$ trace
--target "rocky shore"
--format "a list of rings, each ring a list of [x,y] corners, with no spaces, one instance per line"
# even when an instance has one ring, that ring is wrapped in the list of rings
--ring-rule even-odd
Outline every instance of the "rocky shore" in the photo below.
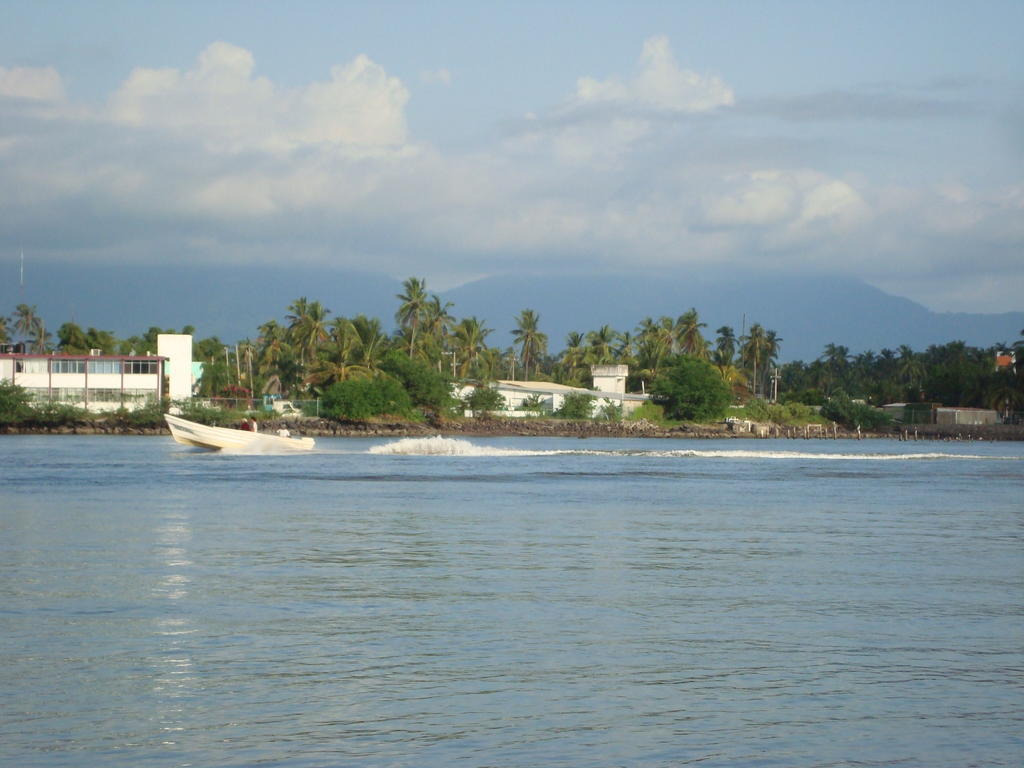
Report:
[[[666,427],[646,421],[600,422],[572,421],[553,419],[514,419],[492,418],[435,421],[429,423],[407,422],[341,422],[325,419],[305,418],[260,421],[261,430],[271,432],[287,427],[294,436],[329,437],[424,437],[436,435],[474,437],[530,436],[541,437],[612,438],[751,439],[777,438],[792,439],[820,438],[833,439],[889,439],[913,441],[934,440],[983,440],[987,441],[1024,440],[1024,425],[922,425],[915,427],[894,427],[875,432],[855,432],[835,426],[806,428],[753,423],[747,428],[724,423],[688,424]],[[155,435],[170,435],[166,427],[135,427],[101,420],[51,428],[9,428],[6,434]]]

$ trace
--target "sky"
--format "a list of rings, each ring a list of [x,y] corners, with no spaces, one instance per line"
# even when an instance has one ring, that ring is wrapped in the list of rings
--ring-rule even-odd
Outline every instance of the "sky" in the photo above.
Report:
[[[797,273],[852,276],[938,311],[997,312],[1024,310],[1024,1],[695,2],[348,2],[0,0],[0,263],[21,258],[93,264],[309,264],[425,278],[434,291],[490,275],[705,270],[737,276]]]

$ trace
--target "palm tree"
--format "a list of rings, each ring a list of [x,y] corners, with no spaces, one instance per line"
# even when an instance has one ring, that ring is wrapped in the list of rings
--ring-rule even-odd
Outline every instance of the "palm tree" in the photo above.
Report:
[[[547,335],[539,331],[539,316],[531,309],[523,309],[516,319],[517,328],[512,332],[514,343],[519,346],[520,356],[523,366],[524,380],[529,380],[530,364],[535,363],[546,353],[548,340]]]
[[[0,343],[6,343],[10,341],[8,326],[9,318],[5,316],[0,316]]]
[[[476,317],[472,316],[461,320],[454,328],[454,352],[458,369],[458,375],[463,378],[470,376],[477,366],[480,355],[487,349],[485,339],[493,330],[485,327]]]
[[[23,303],[16,306],[14,317],[14,329],[21,337],[23,341],[29,341],[39,333],[39,329],[42,324],[42,320],[39,316],[35,305],[30,306]]]
[[[759,366],[763,370],[766,357],[766,333],[763,327],[758,323],[753,323],[747,335],[741,338],[741,359],[752,371],[751,380],[754,398],[758,392],[758,372]]]
[[[830,393],[837,385],[844,390],[847,386],[846,375],[848,369],[850,357],[849,349],[845,346],[828,343],[825,348],[824,353],[820,360],[824,363],[829,376],[829,388]]]
[[[497,348],[485,348],[479,355],[477,362],[477,368],[476,372],[479,380],[483,383],[498,380],[505,364],[505,357],[501,350]]]
[[[420,331],[420,352],[428,362],[437,364],[440,370],[441,359],[447,346],[450,331],[455,321],[449,311],[454,305],[450,302],[442,303],[438,295],[432,295],[426,306]]]
[[[585,358],[586,351],[584,347],[585,338],[582,333],[573,331],[566,336],[566,347],[563,352],[560,361],[562,372],[562,383],[576,382],[581,383],[586,363]]]
[[[289,314],[285,316],[289,321],[288,334],[291,342],[299,352],[300,358],[300,365],[304,366],[315,359],[319,347],[328,337],[326,326],[326,317],[331,312],[318,301],[309,302],[304,296],[289,305]]]
[[[403,336],[406,351],[410,358],[414,356],[418,340],[418,331],[426,315],[428,305],[430,300],[427,293],[425,280],[421,278],[411,277],[403,282],[403,293],[396,296],[402,303],[396,313],[395,318],[400,328],[406,332]]]
[[[985,396],[986,403],[990,408],[1003,413],[1004,417],[1009,417],[1012,411],[1019,409],[1024,405],[1024,392],[1016,385],[1015,378],[1009,371],[1004,371],[1001,375],[997,375],[988,387]]]
[[[735,356],[737,341],[732,327],[728,326],[723,326],[716,330],[717,337],[716,342],[717,364],[722,364],[731,365]]]
[[[703,337],[700,329],[708,325],[699,321],[698,313],[695,308],[691,308],[677,319],[674,330],[675,339],[679,349],[684,353],[705,360],[707,356],[707,343]]]
[[[608,325],[604,325],[596,331],[592,331],[587,334],[587,340],[586,361],[592,365],[600,365],[614,363],[616,359],[615,350],[616,343],[620,335]]]
[[[288,392],[299,382],[301,375],[293,350],[287,340],[287,330],[274,320],[270,320],[260,326],[256,354],[258,374],[265,379],[264,392]]]
[[[615,358],[619,363],[628,365],[635,368],[636,364],[636,359],[634,353],[636,341],[630,332],[625,331],[618,333],[618,344],[614,352]]]
[[[649,317],[643,320],[637,329],[638,333],[636,348],[637,365],[640,369],[641,379],[650,379],[656,376],[663,362],[673,353],[674,342],[673,323],[669,317],[661,317],[657,322]]]
[[[920,389],[920,385],[923,380],[925,371],[920,357],[907,345],[901,345],[899,349],[898,371],[899,379],[904,386],[916,391]]]
[[[43,320],[40,318],[37,323],[34,330],[31,341],[31,348],[33,352],[40,354],[46,353],[49,348],[49,340],[52,335],[45,327]]]

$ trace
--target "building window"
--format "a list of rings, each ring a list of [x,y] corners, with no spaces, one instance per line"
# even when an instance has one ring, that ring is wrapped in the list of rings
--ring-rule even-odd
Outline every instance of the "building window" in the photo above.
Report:
[[[57,402],[74,403],[80,403],[85,401],[85,390],[81,388],[53,388],[53,400]]]
[[[33,401],[40,402],[45,402],[49,400],[50,394],[49,389],[44,387],[45,388],[27,387],[26,391],[32,399]]]
[[[124,398],[125,402],[133,401],[138,402],[155,402],[157,398],[156,390],[146,389],[126,389],[124,392]]]
[[[121,361],[117,360],[89,360],[87,366],[88,374],[121,374]]]
[[[30,374],[47,373],[47,359],[20,359],[15,361],[15,366],[16,372]]]
[[[126,374],[156,374],[159,370],[159,361],[153,360],[129,360],[124,362],[124,370]]]
[[[56,374],[77,374],[85,372],[85,360],[56,359],[52,361],[51,371]]]
[[[122,398],[120,389],[100,388],[99,389],[89,389],[89,396],[90,402],[120,402]]]

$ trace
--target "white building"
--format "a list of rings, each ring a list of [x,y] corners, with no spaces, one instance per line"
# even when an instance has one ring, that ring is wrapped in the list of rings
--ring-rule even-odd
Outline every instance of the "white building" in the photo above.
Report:
[[[506,410],[496,411],[496,415],[515,417],[535,415],[538,411],[549,414],[561,409],[567,395],[582,394],[592,397],[592,415],[597,415],[605,407],[609,405],[621,408],[623,415],[628,415],[650,400],[650,395],[625,393],[628,365],[607,365],[603,366],[592,366],[591,370],[595,389],[578,388],[549,382],[500,380],[491,385],[505,400]],[[460,399],[466,399],[474,390],[477,385],[466,385],[457,389],[455,396]],[[527,404],[536,404],[531,408],[527,408]]]
[[[158,355],[105,355],[94,349],[88,355],[8,353],[0,354],[0,380],[7,380],[25,389],[34,401],[64,403],[96,412],[114,411],[122,407],[133,410],[158,401],[163,394],[178,399],[191,396],[192,376],[191,356],[192,352],[191,336],[175,335],[161,335],[158,339]],[[170,386],[166,388],[164,381],[168,373]]]

